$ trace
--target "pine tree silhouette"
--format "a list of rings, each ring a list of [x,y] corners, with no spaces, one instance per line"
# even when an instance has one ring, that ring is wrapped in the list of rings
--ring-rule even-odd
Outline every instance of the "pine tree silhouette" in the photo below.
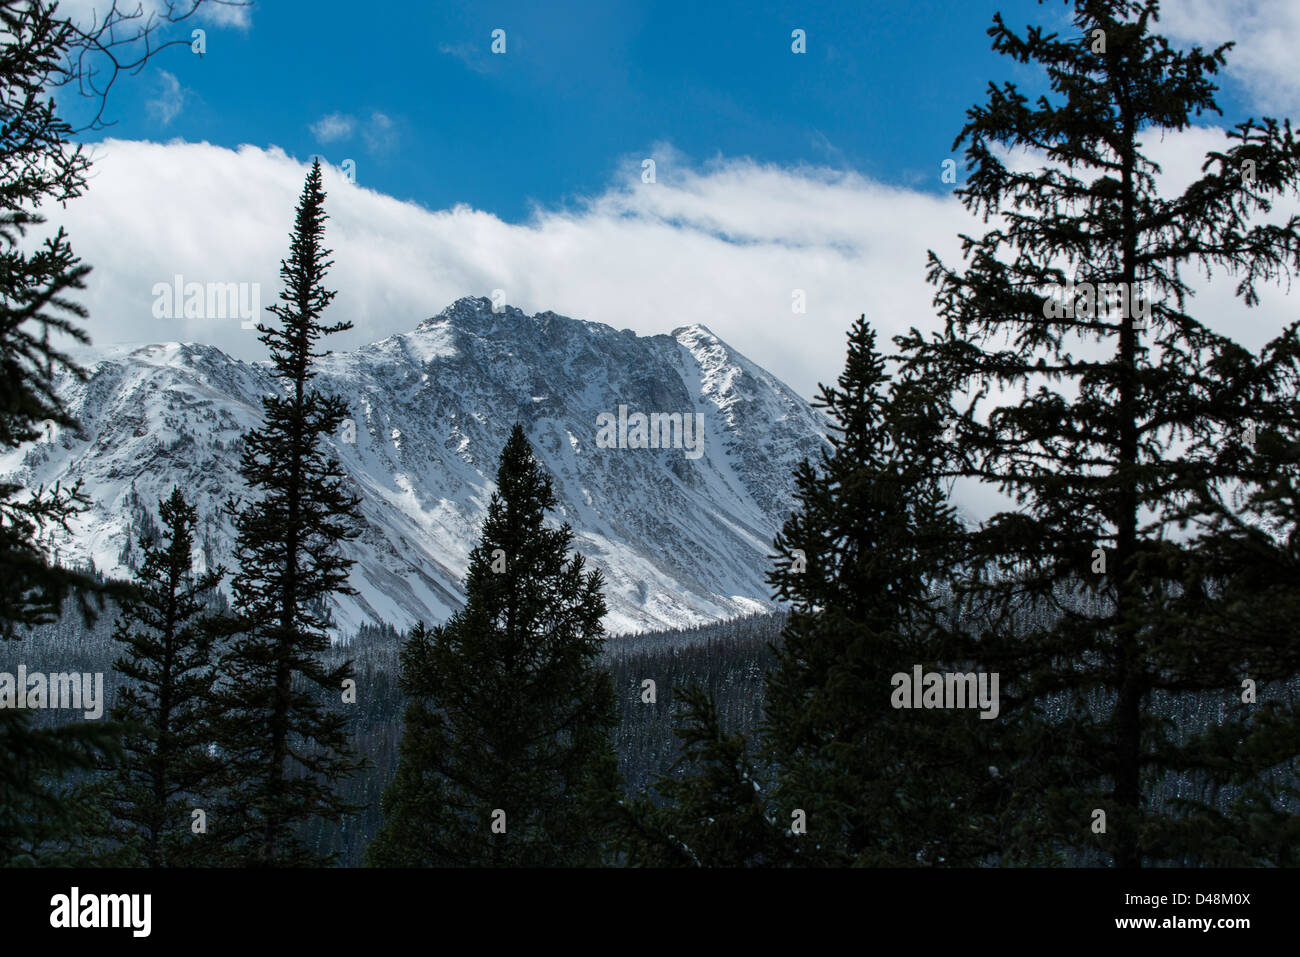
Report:
[[[643,867],[769,867],[790,863],[793,854],[768,800],[767,777],[746,734],[724,731],[715,697],[697,684],[680,690],[682,705],[672,730],[682,750],[669,774],[659,776],[654,786],[660,801],[645,798],[626,800],[616,820],[617,843],[627,865]]]
[[[1210,529],[1232,521],[1231,491],[1248,496],[1266,480],[1242,433],[1252,419],[1261,434],[1293,431],[1296,326],[1256,357],[1191,314],[1187,269],[1221,270],[1234,276],[1243,306],[1258,302],[1257,286],[1300,268],[1300,218],[1270,219],[1273,200],[1300,187],[1300,149],[1288,123],[1249,120],[1229,130],[1229,147],[1208,154],[1199,177],[1178,195],[1162,196],[1147,145],[1216,109],[1214,82],[1228,49],[1178,51],[1155,32],[1160,6],[1153,0],[1076,0],[1069,36],[1032,28],[1018,36],[997,16],[989,32],[996,52],[1043,70],[1051,91],[1032,102],[1012,84],[990,85],[987,103],[972,108],[954,148],[966,143],[968,179],[956,192],[970,211],[999,218],[995,230],[962,240],[966,269],[952,270],[931,253],[929,276],[945,328],[935,341],[913,332],[905,345],[912,374],[952,384],[963,409],[956,429],[954,476],[997,484],[1014,503],[966,539],[970,573],[960,587],[968,616],[979,621],[979,657],[1003,681],[1002,740],[1017,758],[1001,765],[1004,860],[1032,860],[1043,851],[1117,864],[1259,862],[1277,859],[1273,829],[1230,814],[1229,791],[1247,785],[1259,799],[1251,811],[1272,822],[1284,818],[1282,781],[1296,779],[1295,711],[1279,725],[1240,699],[1242,679],[1253,674],[1293,675],[1300,671],[1300,645],[1293,626],[1283,641],[1222,618],[1220,632],[1183,625],[1221,615],[1224,580],[1215,576]],[[1007,165],[1003,149],[1042,153],[1046,165],[1026,171]],[[1256,569],[1276,558],[1263,548],[1248,559]],[[1163,800],[1173,780],[1182,800]]]
[[[569,526],[546,528],[544,515],[557,504],[551,481],[533,455],[523,429],[516,424],[504,448],[480,541],[471,553],[466,582],[466,605],[439,628],[415,628],[402,649],[401,684],[408,699],[399,768],[383,799],[385,822],[367,854],[376,866],[588,866],[607,860],[606,831],[615,809],[620,784],[610,736],[616,716],[610,675],[594,662],[601,649],[601,619],[606,612],[600,571],[586,572],[582,555],[569,555],[574,536]]]
[[[805,864],[858,865],[972,864],[987,852],[989,837],[980,809],[990,764],[985,723],[974,710],[918,710],[893,707],[891,677],[921,664],[924,671],[968,671],[959,635],[945,628],[946,596],[939,586],[955,560],[950,550],[961,529],[937,475],[944,461],[943,429],[950,414],[940,387],[925,379],[902,379],[892,385],[865,316],[850,328],[846,364],[836,386],[822,386],[817,403],[831,417],[830,447],[815,465],[805,460],[795,476],[797,507],[776,541],[777,561],[769,578],[777,598],[791,607],[775,666],[768,677],[764,728],[769,759],[779,772],[775,801],[787,819],[796,807],[807,814],[808,835],[794,844]]]
[[[210,747],[214,739],[214,688],[213,645],[218,633],[208,614],[210,601],[223,576],[223,568],[195,575],[192,554],[197,513],[177,487],[160,505],[161,542],[143,531],[139,545],[142,558],[135,582],[139,594],[124,604],[113,637],[126,648],[114,668],[134,683],[122,686],[112,717],[126,725],[125,756],[117,772],[111,807],[122,842],[137,845],[147,867],[184,866],[203,863],[208,857],[202,837],[191,834],[192,810],[204,808],[222,767]]]
[[[321,662],[330,642],[323,611],[330,596],[354,593],[347,581],[351,560],[342,555],[342,546],[357,535],[357,498],[347,491],[341,465],[324,449],[323,438],[337,431],[348,411],[341,399],[312,389],[314,346],[319,337],[351,328],[350,322],[323,325],[319,318],[336,294],[322,286],[330,251],[322,247],[325,216],[320,164],[310,169],[297,209],[289,259],[282,261],[280,303],[267,308],[280,320],[280,327],[257,326],[273,360],[273,375],[284,384],[284,393],[263,398],[264,423],[246,436],[240,471],[256,499],[226,506],[238,533],[236,555],[240,566],[232,581],[233,605],[242,629],[221,659],[221,748],[236,782],[212,825],[232,851],[235,863],[256,866],[295,866],[328,862],[297,837],[295,826],[316,817],[336,822],[356,808],[336,795],[335,784],[361,767],[351,753],[341,703],[345,682],[354,678],[350,660],[331,668]]]
[[[88,342],[79,324],[88,314],[70,295],[84,288],[89,268],[76,257],[62,228],[31,250],[22,248],[23,236],[46,220],[34,210],[42,203],[66,202],[82,194],[89,163],[81,148],[68,145],[70,127],[58,116],[53,99],[42,99],[71,43],[70,27],[46,6],[13,1],[0,4],[0,129],[0,323],[0,452],[77,425],[54,391],[59,373],[84,378],[84,373],[50,340],[52,335]],[[62,786],[68,772],[87,771],[116,750],[115,729],[107,722],[76,721],[54,729],[32,727],[31,711],[0,707],[0,864],[67,863],[70,844],[97,827],[94,809]],[[70,591],[86,616],[94,610],[87,597],[103,593],[91,576],[55,565],[44,542],[88,504],[78,486],[35,489],[30,496],[18,483],[0,481],[0,640],[17,640],[29,626],[56,620]]]

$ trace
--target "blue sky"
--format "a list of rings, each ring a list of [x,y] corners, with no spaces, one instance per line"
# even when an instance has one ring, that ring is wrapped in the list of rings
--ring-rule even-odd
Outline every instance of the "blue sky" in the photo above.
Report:
[[[538,204],[552,208],[603,190],[628,158],[655,157],[660,180],[671,181],[676,163],[740,157],[784,165],[810,164],[861,173],[883,183],[937,191],[945,188],[936,175],[969,106],[982,100],[989,79],[1036,80],[990,50],[987,28],[996,9],[1012,23],[1063,23],[1067,5],[1019,0],[911,0],[899,2],[797,4],[730,0],[706,3],[531,2],[382,4],[359,15],[356,3],[267,3],[251,7],[246,29],[209,29],[203,58],[175,47],[117,89],[110,107],[114,138],[279,146],[294,157],[321,154],[335,164],[354,159],[360,184],[435,210],[465,203],[516,223]],[[350,134],[331,139],[312,132],[325,116]],[[806,31],[807,53],[792,54],[791,31]],[[491,54],[492,30],[505,29],[506,53]],[[1234,112],[1244,108],[1229,88],[1224,103]]]
[[[968,107],[984,101],[988,81],[1012,80],[1032,92],[1042,76],[992,53],[986,31],[999,8],[1012,26],[1040,22],[1071,30],[1066,3],[1025,0],[880,0],[871,4],[389,3],[358,11],[357,4],[271,2],[196,24],[207,30],[205,56],[173,47],[115,87],[107,115],[116,125],[92,136],[94,165],[87,195],[50,214],[93,270],[84,298],[96,347],[190,340],[215,345],[240,359],[264,360],[265,348],[239,322],[155,317],[153,288],[161,281],[249,282],[271,303],[308,156],[325,156],[333,316],[355,323],[330,348],[346,349],[411,330],[461,296],[496,296],[530,314],[548,310],[652,336],[697,322],[809,398],[842,369],[845,331],[864,312],[883,337],[937,326],[925,264],[931,250],[952,265],[960,261],[959,233],[982,233],[940,176]],[[1300,117],[1300,3],[1295,0],[1166,0],[1161,28],[1179,46],[1239,40],[1219,97],[1225,120],[1147,143],[1173,191],[1193,181],[1207,152],[1226,145],[1219,124],[1263,114]],[[1203,289],[1205,317],[1255,349],[1295,314],[1281,290],[1249,312],[1233,301],[1231,282]],[[85,13],[105,0],[65,0],[63,10]],[[641,183],[642,159],[656,160],[656,184]],[[506,53],[490,53],[494,29],[506,30]],[[790,51],[795,28],[806,31],[807,53]],[[340,165],[355,161],[355,183],[342,178]],[[1275,214],[1300,210],[1290,197]],[[65,111],[86,105],[62,95]]]

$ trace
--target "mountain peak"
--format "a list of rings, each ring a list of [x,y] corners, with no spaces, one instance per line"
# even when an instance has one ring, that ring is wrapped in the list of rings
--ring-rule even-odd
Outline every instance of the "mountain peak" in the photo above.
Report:
[[[524,319],[529,318],[522,310],[507,304],[500,307],[500,311],[494,311],[492,300],[486,297],[465,296],[456,300],[445,308],[437,315],[421,322],[417,328],[422,328],[451,321],[462,324],[479,323],[506,318],[513,319]]]
[[[670,333],[671,337],[681,342],[706,340],[713,344],[723,344],[721,339],[706,326],[700,323],[694,323],[688,325],[676,327]]]
[[[546,311],[529,316],[512,306],[495,313],[487,297],[462,297],[411,331],[319,360],[317,387],[347,405],[344,427],[329,441],[361,502],[362,534],[349,548],[355,594],[341,598],[331,612],[341,629],[376,620],[398,625],[445,620],[463,601],[463,579],[494,485],[496,460],[513,423],[520,422],[555,484],[557,520],[571,524],[575,549],[605,574],[609,632],[685,626],[771,607],[766,575],[771,542],[794,505],[792,477],[799,461],[814,456],[825,444],[822,418],[792,391],[697,324],[647,336]],[[82,478],[95,504],[59,547],[115,576],[131,529],[122,516],[130,493],[154,503],[181,485],[204,517],[213,564],[230,563],[234,533],[221,507],[242,486],[239,471],[243,435],[261,420],[263,395],[278,388],[265,362],[241,363],[212,346],[170,342],[118,354],[97,350],[88,382],[69,376],[60,385],[60,399],[82,423],[78,434],[20,451],[0,462],[0,475],[21,472],[29,485]],[[611,444],[606,419],[625,422],[636,414],[664,423],[651,444],[637,444],[626,425]]]

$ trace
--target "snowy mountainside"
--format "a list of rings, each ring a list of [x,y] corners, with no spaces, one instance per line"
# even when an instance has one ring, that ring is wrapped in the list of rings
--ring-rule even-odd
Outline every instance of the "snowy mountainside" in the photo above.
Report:
[[[560,506],[554,518],[574,527],[576,549],[606,576],[607,628],[613,633],[690,625],[771,608],[765,578],[772,539],[793,506],[793,472],[800,458],[813,456],[824,444],[825,422],[801,397],[698,324],[647,337],[546,312],[531,317],[510,306],[494,313],[488,300],[465,297],[412,331],[320,359],[315,387],[345,399],[354,423],[332,441],[361,501],[363,535],[349,546],[357,595],[340,599],[333,612],[342,631],[366,621],[440,622],[463,602],[461,582],[491,494],[498,455],[514,422],[522,422],[536,453],[553,477]],[[261,397],[278,388],[265,363],[242,363],[212,346],[170,343],[141,348],[88,351],[80,357],[90,379],[60,378],[58,390],[81,425],[0,457],[0,474],[12,474],[29,486],[81,479],[94,505],[55,545],[62,561],[91,559],[109,574],[120,574],[134,498],[151,508],[177,484],[199,508],[208,560],[230,564],[230,527],[218,510],[228,497],[246,495],[237,471],[242,434],[261,419]],[[672,448],[638,447],[635,414],[682,415],[686,429],[655,420],[656,431]],[[689,446],[699,422],[698,452]]]

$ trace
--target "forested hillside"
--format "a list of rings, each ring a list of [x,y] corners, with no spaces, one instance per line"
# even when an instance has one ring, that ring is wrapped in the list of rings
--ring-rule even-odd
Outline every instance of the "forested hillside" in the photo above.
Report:
[[[770,644],[780,642],[781,616],[751,616],[704,627],[610,637],[600,663],[611,673],[618,696],[619,720],[615,738],[619,767],[631,794],[643,793],[657,775],[668,773],[679,751],[673,733],[676,690],[696,683],[714,692],[731,729],[753,734],[762,716],[763,677],[772,660]],[[352,657],[358,690],[356,706],[348,710],[347,729],[356,751],[370,758],[368,768],[341,786],[342,797],[366,808],[340,827],[310,826],[303,835],[323,853],[340,852],[340,866],[361,866],[366,848],[382,821],[379,799],[395,770],[405,704],[397,680],[402,634],[390,626],[363,626],[356,634],[332,647],[325,659],[330,666]],[[101,672],[105,674],[106,712],[119,702],[122,679],[112,669],[120,650],[111,639],[117,607],[110,603],[91,627],[84,625],[70,603],[58,623],[36,627],[22,644],[0,644],[0,672],[14,672],[20,661],[36,659],[46,663],[48,672]],[[33,711],[36,722],[49,727],[70,719],[65,712]],[[656,703],[642,702],[643,680],[656,682]]]

